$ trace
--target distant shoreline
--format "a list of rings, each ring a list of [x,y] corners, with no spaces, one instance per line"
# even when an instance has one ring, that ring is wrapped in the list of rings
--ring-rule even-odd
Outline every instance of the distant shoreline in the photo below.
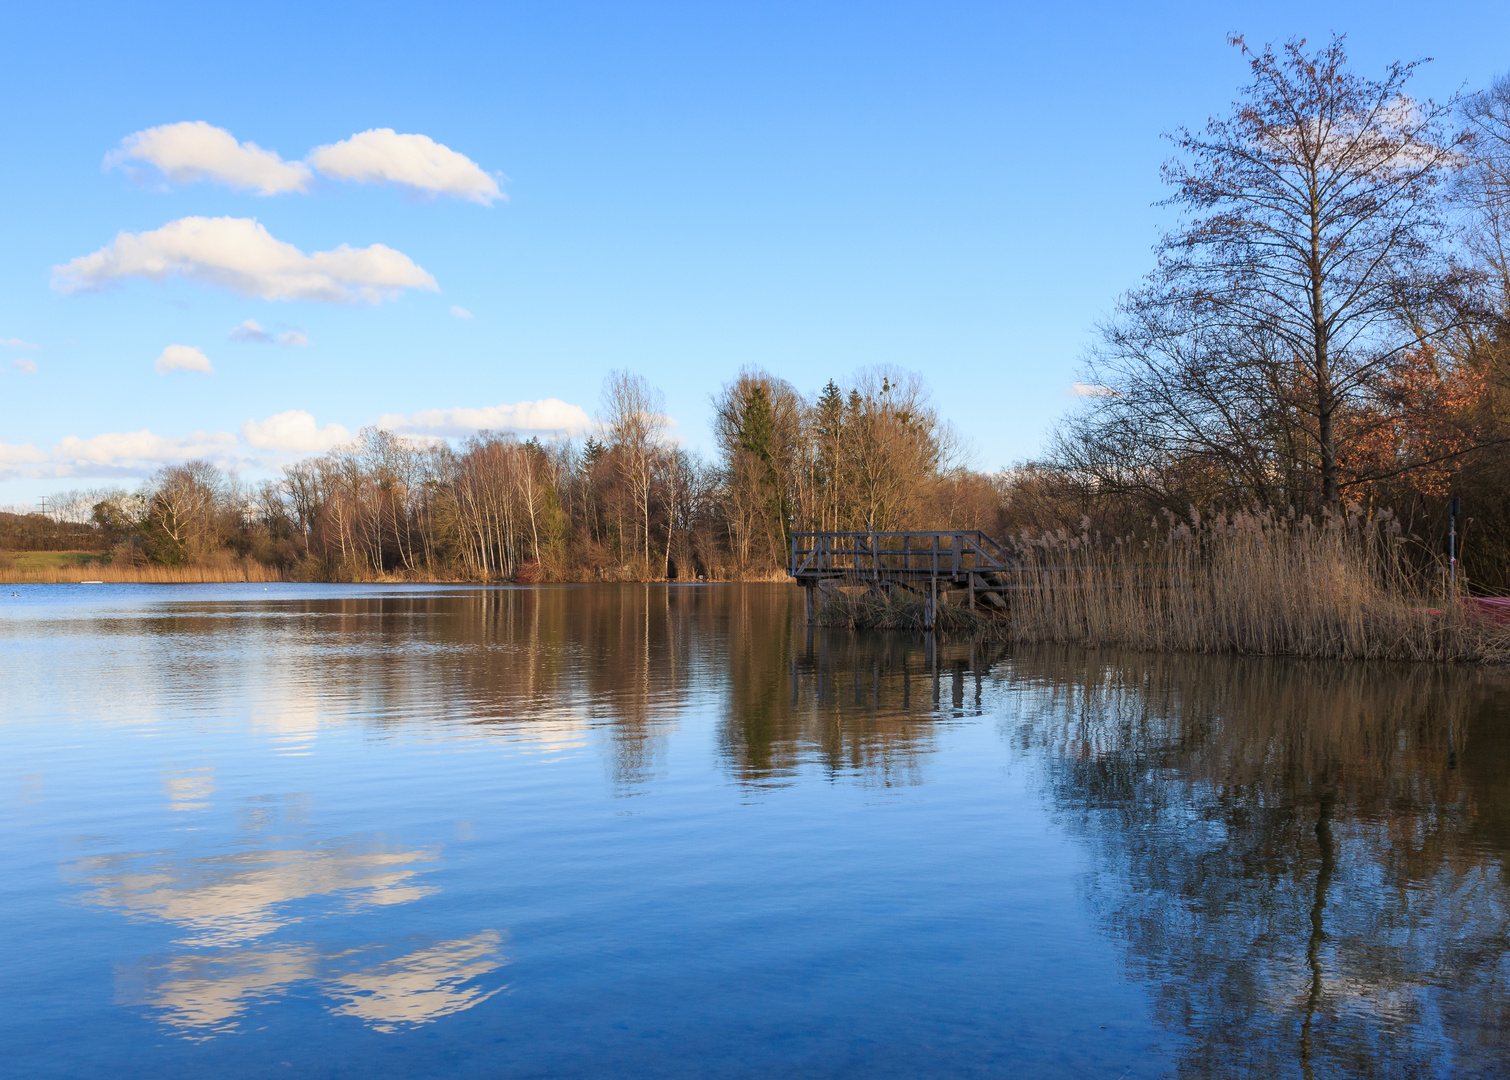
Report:
[[[313,578],[286,575],[277,569],[248,558],[209,565],[116,567],[103,560],[102,553],[81,551],[49,552],[0,552],[0,584],[76,584],[93,581],[108,584],[202,584],[235,583],[511,585],[552,584],[653,584],[782,583],[790,580],[785,571],[732,578],[686,580],[636,577],[618,572],[604,576],[563,578],[550,580],[488,579],[412,574],[391,574],[353,579]]]

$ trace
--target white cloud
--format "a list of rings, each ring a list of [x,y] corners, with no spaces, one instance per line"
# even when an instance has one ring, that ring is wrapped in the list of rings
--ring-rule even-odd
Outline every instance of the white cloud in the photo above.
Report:
[[[234,433],[197,431],[183,437],[158,436],[145,429],[138,432],[103,433],[88,439],[68,436],[53,448],[53,457],[57,462],[78,465],[104,465],[120,467],[152,466],[183,461],[201,457],[219,461],[237,455],[238,440]]]
[[[195,371],[207,374],[215,374],[210,362],[202,350],[189,346],[173,344],[166,347],[154,363],[154,369],[159,375],[175,370]]]
[[[9,465],[41,463],[47,461],[48,454],[31,444],[12,444],[0,443],[0,466]]]
[[[296,329],[291,329],[280,332],[275,336],[263,327],[254,319],[248,318],[232,329],[228,336],[231,340],[243,343],[260,344],[276,344],[287,347],[302,347],[309,345],[309,339],[303,331]]]
[[[230,132],[201,121],[163,125],[137,132],[123,139],[120,147],[106,155],[105,166],[110,169],[137,160],[153,164],[170,182],[181,183],[208,180],[266,195],[306,191],[312,179],[310,168],[301,162],[284,162],[276,152],[262,149],[252,142],[239,143]]]
[[[464,320],[471,320],[475,317],[470,311],[458,305],[452,305],[449,310],[450,313],[453,317]]]
[[[1116,390],[1106,386],[1075,381],[1064,391],[1067,395],[1077,397],[1108,397],[1116,395]]]
[[[0,345],[15,349],[37,350],[41,346],[15,338],[4,338],[0,340]]]
[[[289,410],[260,421],[250,419],[241,425],[241,436],[250,447],[266,450],[311,453],[320,453],[351,440],[350,432],[339,424],[329,423],[323,428],[319,428],[313,415],[304,410]]]
[[[187,217],[141,234],[121,232],[111,245],[54,268],[52,288],[65,293],[102,288],[124,278],[143,277],[158,281],[174,276],[265,299],[379,303],[409,288],[439,291],[434,278],[400,252],[380,244],[355,250],[343,244],[334,250],[306,255],[293,245],[272,238],[264,226],[252,219]]]
[[[399,134],[389,127],[357,133],[343,142],[317,147],[308,156],[309,162],[326,177],[363,183],[394,183],[427,193],[451,195],[487,205],[504,196],[495,180],[472,160],[421,134]]]
[[[24,374],[34,374],[38,369],[36,362],[30,358],[21,358],[12,362],[12,367]]]
[[[468,435],[481,430],[500,430],[544,434],[575,434],[593,429],[595,424],[581,407],[551,398],[533,402],[525,401],[512,405],[420,411],[410,414],[387,414],[377,420],[377,426],[393,432],[450,436]]]
[[[272,337],[255,319],[248,318],[232,329],[227,337],[231,340],[243,343],[270,344],[274,341]]]

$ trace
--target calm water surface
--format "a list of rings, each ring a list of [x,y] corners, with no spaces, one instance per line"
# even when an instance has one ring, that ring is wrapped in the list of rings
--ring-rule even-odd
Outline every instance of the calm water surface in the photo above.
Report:
[[[817,1077],[1510,1076],[1510,697],[1499,678],[1463,671],[956,646],[805,630],[796,591],[779,586],[464,589],[262,586],[7,586],[0,600],[0,996],[0,1074],[30,1077]]]

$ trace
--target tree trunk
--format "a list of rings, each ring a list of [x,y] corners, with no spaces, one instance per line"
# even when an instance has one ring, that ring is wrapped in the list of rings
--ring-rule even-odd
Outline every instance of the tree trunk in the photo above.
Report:
[[[1324,507],[1335,508],[1341,500],[1336,458],[1336,440],[1334,422],[1336,402],[1331,376],[1329,350],[1329,328],[1324,303],[1321,245],[1320,196],[1316,186],[1318,181],[1313,172],[1310,205],[1310,296],[1317,403],[1318,445],[1321,480],[1321,499]]]

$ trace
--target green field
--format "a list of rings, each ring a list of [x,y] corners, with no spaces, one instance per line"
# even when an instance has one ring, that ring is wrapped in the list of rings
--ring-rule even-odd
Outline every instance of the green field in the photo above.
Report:
[[[68,567],[80,567],[92,564],[103,565],[108,553],[77,551],[22,552],[0,552],[0,568],[33,573]]]

